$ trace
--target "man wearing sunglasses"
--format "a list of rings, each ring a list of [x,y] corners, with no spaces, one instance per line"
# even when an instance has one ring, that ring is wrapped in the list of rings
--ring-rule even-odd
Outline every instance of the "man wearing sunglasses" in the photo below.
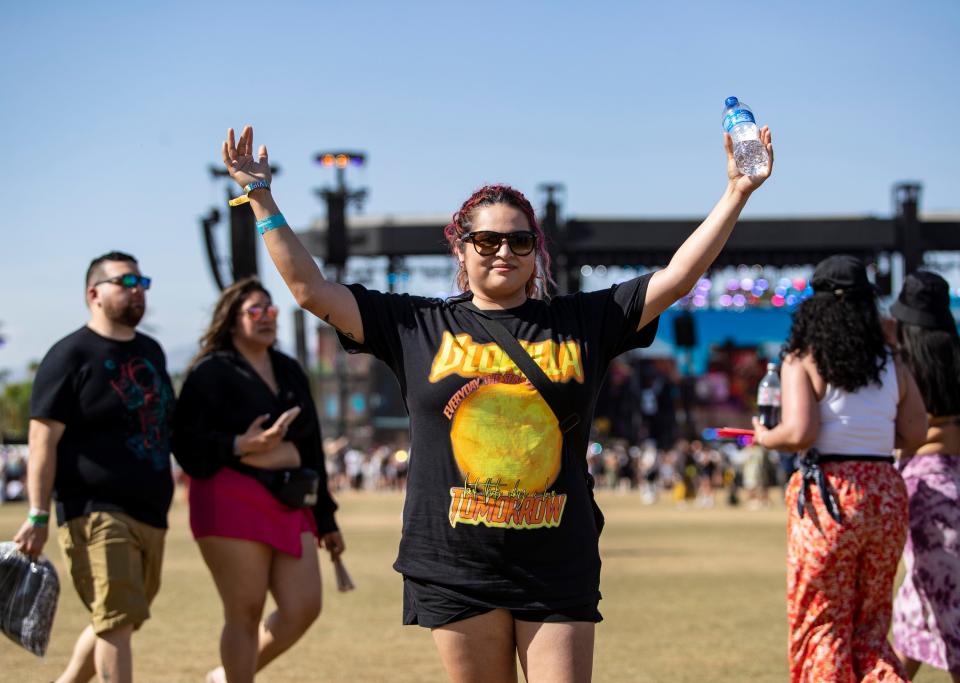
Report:
[[[88,323],[55,344],[41,362],[34,381],[29,432],[28,488],[30,507],[28,517],[14,539],[21,551],[33,556],[40,555],[47,540],[51,513],[51,502],[55,502],[59,541],[76,590],[91,615],[91,624],[79,636],[70,662],[58,681],[85,681],[98,674],[100,680],[120,683],[132,680],[131,635],[149,616],[149,606],[158,590],[168,509],[174,492],[170,468],[170,429],[175,401],[162,349],[155,340],[135,330],[145,312],[145,295],[151,280],[141,274],[135,257],[119,252],[111,252],[92,260],[85,278],[85,296],[90,315]]]

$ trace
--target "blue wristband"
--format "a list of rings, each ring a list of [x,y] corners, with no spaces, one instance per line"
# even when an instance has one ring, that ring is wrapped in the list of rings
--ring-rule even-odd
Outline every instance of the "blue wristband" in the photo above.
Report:
[[[247,185],[243,188],[244,194],[249,195],[254,189],[265,189],[269,190],[270,186],[268,182],[263,180],[257,180]]]
[[[264,180],[257,180],[243,187],[243,194],[228,201],[228,205],[232,207],[239,206],[249,202],[249,193],[257,189],[264,189],[269,190],[270,186],[268,182]]]
[[[262,235],[271,230],[287,225],[287,224],[282,214],[278,213],[263,219],[256,221],[256,226],[260,234]]]

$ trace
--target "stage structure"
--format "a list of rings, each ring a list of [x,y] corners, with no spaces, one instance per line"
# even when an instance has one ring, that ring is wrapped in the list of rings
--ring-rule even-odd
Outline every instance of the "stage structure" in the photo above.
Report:
[[[776,267],[809,266],[835,253],[853,253],[868,262],[891,262],[892,255],[900,255],[905,273],[922,266],[925,252],[960,251],[960,216],[919,217],[921,185],[901,182],[893,187],[893,211],[890,217],[862,216],[849,217],[759,218],[742,219],[712,268],[717,269],[744,264],[761,264]],[[404,269],[406,257],[448,255],[449,249],[442,232],[450,216],[347,216],[347,207],[361,205],[366,190],[348,188],[344,176],[346,168],[363,165],[366,156],[358,152],[323,152],[315,157],[320,165],[336,168],[336,185],[316,191],[326,205],[326,217],[297,233],[309,251],[321,260],[336,280],[341,280],[349,257],[386,258],[387,282],[391,291]],[[554,276],[560,293],[580,290],[583,266],[655,267],[665,265],[685,238],[697,227],[703,218],[658,219],[562,216],[562,185],[552,183],[539,186],[545,200],[540,215],[554,266]],[[318,324],[316,356],[312,359],[306,343],[306,324],[301,310],[295,317],[298,359],[310,369],[325,434],[349,435],[355,443],[404,438],[407,423],[401,400],[388,370],[364,356],[347,357],[338,349],[332,328]],[[201,221],[212,273],[219,288],[229,283],[224,270],[235,280],[257,272],[256,242],[249,206],[230,210],[230,257],[218,255],[212,233],[222,214],[216,208]],[[889,268],[876,273],[877,285],[889,295],[892,280]],[[693,335],[681,336],[684,320],[673,329],[679,343],[695,343]]]
[[[800,266],[814,264],[835,253],[851,253],[871,262],[883,255],[901,254],[906,273],[921,266],[926,251],[960,251],[960,216],[921,220],[919,216],[920,184],[900,183],[893,189],[894,213],[890,218],[871,217],[750,218],[739,221],[736,229],[713,268],[757,263],[774,266]],[[576,216],[563,219],[556,195],[558,184],[543,185],[548,197],[541,218],[554,257],[555,277],[561,293],[579,290],[582,265],[664,266],[685,238],[698,226],[702,219],[655,219]],[[407,256],[442,255],[450,252],[441,232],[449,217],[358,216],[350,218],[346,245],[351,256],[386,257],[393,262]],[[298,234],[312,254],[324,261],[327,253],[327,225],[323,218]]]

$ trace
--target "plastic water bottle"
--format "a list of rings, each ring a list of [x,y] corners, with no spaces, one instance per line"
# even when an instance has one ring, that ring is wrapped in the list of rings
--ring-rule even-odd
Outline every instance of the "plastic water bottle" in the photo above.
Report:
[[[733,141],[735,161],[739,169],[743,174],[753,176],[760,175],[766,172],[769,162],[766,148],[759,139],[759,132],[751,109],[736,97],[728,97],[725,101],[722,122],[724,130],[731,135]]]
[[[780,381],[775,363],[768,363],[767,372],[759,384],[757,400],[760,424],[769,429],[775,427],[780,421],[781,391]]]

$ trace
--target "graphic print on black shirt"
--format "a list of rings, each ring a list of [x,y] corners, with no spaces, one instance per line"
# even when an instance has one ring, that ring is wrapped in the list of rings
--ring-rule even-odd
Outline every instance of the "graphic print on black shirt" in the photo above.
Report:
[[[462,523],[514,529],[529,529],[558,526],[561,522],[567,495],[550,490],[561,470],[563,438],[553,411],[512,360],[495,342],[477,343],[467,334],[454,335],[445,330],[440,347],[433,360],[428,381],[435,383],[452,375],[468,380],[450,397],[442,412],[450,422],[450,443],[463,484],[450,490],[449,522],[453,526]],[[580,345],[574,340],[559,343],[547,340],[539,343],[519,342],[552,382],[584,382]]]
[[[111,358],[104,361],[110,386],[121,401],[126,410],[123,416],[126,426],[125,430],[129,435],[126,440],[127,447],[137,458],[149,462],[156,472],[169,470],[170,444],[169,424],[171,417],[169,410],[173,402],[169,383],[147,357],[133,357],[119,362]]]
[[[579,426],[563,435],[551,408],[469,310],[451,301],[382,293],[351,285],[362,318],[364,342],[339,337],[347,352],[369,352],[387,364],[396,375],[410,418],[410,456],[400,549],[394,568],[407,577],[454,592],[463,603],[483,607],[548,609],[587,604],[599,598],[599,524],[586,472],[585,457],[597,394],[610,360],[620,353],[652,343],[657,327],[656,319],[638,331],[649,274],[605,290],[555,297],[549,301],[529,299],[518,308],[483,312],[502,323],[552,381],[564,405],[577,406]]]
[[[121,510],[142,522],[161,528],[166,528],[166,517],[173,493],[170,460],[171,427],[175,400],[162,349],[152,338],[138,333],[130,341],[120,341],[101,336],[86,326],[56,343],[43,359],[35,377],[31,399],[31,418],[55,420],[64,424],[65,429],[57,448],[57,463],[54,487],[59,524],[97,510]]]

